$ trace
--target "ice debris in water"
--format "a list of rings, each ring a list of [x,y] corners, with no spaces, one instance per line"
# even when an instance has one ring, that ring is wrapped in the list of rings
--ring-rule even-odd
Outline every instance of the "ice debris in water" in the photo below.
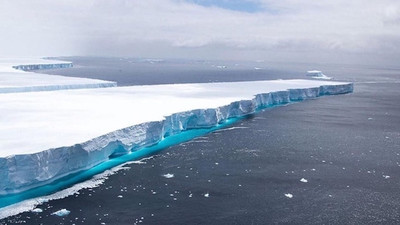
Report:
[[[31,211],[35,213],[40,213],[44,211],[40,208],[36,208],[32,210]]]
[[[284,195],[288,198],[293,198],[293,195],[289,193],[287,193]]]
[[[66,209],[61,209],[61,210],[54,212],[50,215],[52,215],[61,216],[59,217],[65,216],[70,214],[70,211]]]
[[[307,179],[303,178],[302,179],[301,177],[300,182],[307,183],[309,181]]]
[[[209,197],[209,193],[205,193],[207,194],[204,194],[204,197],[208,198]]]
[[[389,179],[391,177],[387,175],[383,175],[383,176],[385,179]]]
[[[168,178],[173,178],[174,176],[174,174],[167,173],[167,174],[162,175],[165,176],[163,177],[170,179]]]

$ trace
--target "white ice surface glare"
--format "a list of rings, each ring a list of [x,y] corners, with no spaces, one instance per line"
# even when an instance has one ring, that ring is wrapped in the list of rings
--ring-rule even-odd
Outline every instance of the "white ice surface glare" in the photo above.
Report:
[[[262,81],[223,83],[181,84],[101,88],[96,89],[63,90],[51,92],[11,93],[0,94],[0,181],[0,194],[17,193],[40,185],[73,172],[86,169],[105,161],[112,155],[124,154],[161,141],[163,137],[176,134],[188,129],[214,126],[229,118],[254,113],[257,108],[287,103],[327,95],[342,94],[352,92],[354,86],[350,83],[303,80],[275,80],[271,81]]]
[[[72,67],[72,63],[70,62],[52,60],[36,59],[4,59],[0,58],[0,93],[30,92],[37,91],[48,91],[66,89],[94,88],[109,87],[113,87],[117,86],[116,82],[106,81],[94,79],[70,77],[43,74],[39,73],[27,72],[29,70],[63,68]]]

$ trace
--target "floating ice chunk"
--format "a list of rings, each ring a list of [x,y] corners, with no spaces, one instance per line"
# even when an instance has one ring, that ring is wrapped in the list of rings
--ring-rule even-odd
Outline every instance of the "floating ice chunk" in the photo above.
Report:
[[[161,175],[168,179],[175,177],[174,176],[174,174],[166,173],[168,174]]]
[[[119,198],[123,198],[123,196],[121,195],[116,196]]]
[[[61,210],[54,212],[50,215],[52,215],[61,216],[59,217],[65,216],[70,214],[70,211],[66,209],[61,209]]]
[[[307,179],[303,178],[302,179],[301,177],[300,182],[307,183],[309,181]]]
[[[333,78],[331,77],[329,77],[325,75],[320,71],[316,70],[309,70],[311,71],[307,71],[307,76],[308,76],[315,79],[324,79],[329,80]]]
[[[289,193],[285,193],[287,194],[283,194],[288,198],[293,198],[293,195]]]
[[[205,193],[207,194],[204,194],[204,197],[208,198],[209,197],[209,193]]]
[[[389,179],[391,177],[387,175],[383,175],[383,176],[385,179]]]
[[[31,211],[35,213],[40,213],[44,211],[40,208],[36,208],[32,210]]]

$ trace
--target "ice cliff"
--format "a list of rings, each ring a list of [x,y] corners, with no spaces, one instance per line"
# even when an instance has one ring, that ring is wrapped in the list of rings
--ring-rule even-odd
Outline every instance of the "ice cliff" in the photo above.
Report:
[[[59,63],[55,62],[57,63],[39,64],[31,64],[25,65],[27,64],[22,65],[18,65],[12,66],[12,68],[25,71],[37,70],[52,69],[70,68],[74,66],[73,65],[71,62],[61,62]]]
[[[164,138],[190,129],[214,127],[230,118],[243,116],[254,113],[261,109],[304,100],[326,95],[335,95],[349,93],[353,91],[353,83],[328,83],[325,85],[319,85],[314,87],[289,89],[256,94],[252,99],[245,99],[231,102],[230,104],[220,106],[215,108],[197,109],[175,113],[165,117],[163,120],[147,122],[134,125],[105,134],[84,142],[69,146],[54,148],[30,154],[26,154],[12,155],[0,158],[0,194],[4,195],[21,192],[50,182],[54,180],[72,173],[90,168],[109,159],[111,157],[116,157],[133,151],[137,151],[144,147],[156,144]]]
[[[29,72],[30,71],[48,69],[69,68],[74,66],[71,62],[66,62],[53,60],[35,59],[0,59],[0,93],[30,92],[43,91],[49,91],[69,89],[98,88],[113,87],[118,86],[116,82],[93,79],[60,76],[58,75],[51,75]]]

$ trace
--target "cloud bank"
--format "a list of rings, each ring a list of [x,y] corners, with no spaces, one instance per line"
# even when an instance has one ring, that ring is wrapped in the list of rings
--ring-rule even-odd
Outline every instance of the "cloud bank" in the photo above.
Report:
[[[44,56],[77,55],[187,58],[226,59],[272,59],[294,61],[332,61],[349,60],[364,62],[394,62],[400,55],[400,2],[396,0],[338,0],[334,1],[294,0],[235,0],[230,2],[225,0],[216,1],[194,0],[148,0],[144,1],[126,0],[59,0],[55,1],[49,0],[4,0],[0,5],[0,56]]]

